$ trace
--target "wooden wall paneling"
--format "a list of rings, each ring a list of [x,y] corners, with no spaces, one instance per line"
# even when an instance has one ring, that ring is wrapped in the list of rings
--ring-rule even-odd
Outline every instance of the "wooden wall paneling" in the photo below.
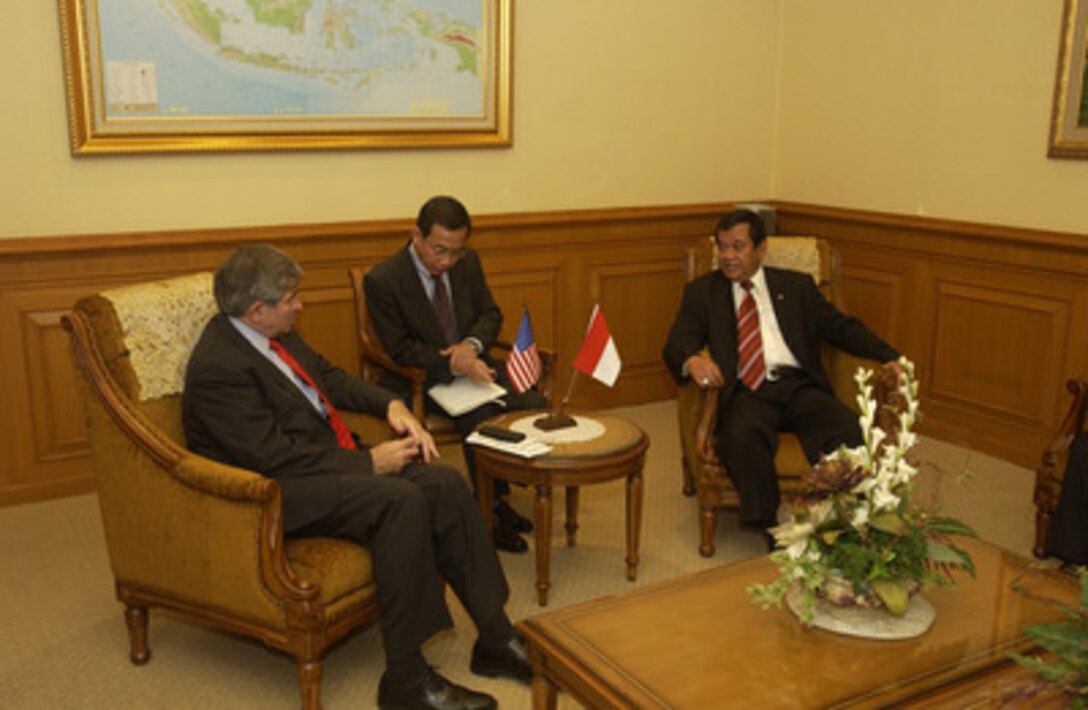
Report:
[[[844,272],[852,278],[851,288],[858,292],[857,270],[903,274],[901,306],[890,311],[890,332],[905,334],[901,343],[894,335],[892,341],[917,362],[921,378],[923,433],[980,450],[1031,468],[1037,464],[1042,448],[1061,417],[1065,380],[1088,369],[1088,236],[779,202],[779,224],[791,233],[812,233],[832,240],[843,254]],[[880,323],[889,311],[865,302],[866,318]],[[858,314],[855,295],[849,294],[849,308]]]
[[[0,430],[0,506],[90,490],[93,485],[68,342],[57,326],[59,318],[79,297],[121,285],[215,269],[227,254],[240,245],[259,241],[275,243],[297,259],[306,271],[302,287],[304,306],[298,326],[312,344],[340,366],[354,372],[357,360],[346,270],[351,264],[374,264],[404,246],[412,220],[379,221],[0,240],[0,331],[7,335],[0,343],[0,403],[6,418]],[[641,272],[664,289],[670,268],[676,271],[675,298],[669,294],[667,312],[676,307],[683,249],[699,235],[707,232],[727,206],[719,204],[476,216],[472,243],[480,252],[506,319],[504,334],[511,339],[516,331],[522,300],[528,302],[538,341],[559,351],[561,359],[559,386],[565,392],[570,361],[581,342],[590,296],[589,269],[605,265],[607,316],[639,339],[629,321],[642,325],[643,317],[629,317],[626,308],[645,308],[635,297]],[[594,383],[581,389],[579,403],[590,408],[671,396],[673,389],[651,386],[654,368],[665,371],[646,341],[625,354],[625,372],[634,372],[632,391],[623,378],[613,391]],[[626,274],[607,269],[622,263],[642,264]],[[657,331],[665,314],[651,315]]]
[[[623,365],[620,377],[615,387],[598,398],[608,406],[618,406],[666,398],[675,395],[675,385],[662,364],[661,352],[664,341],[677,309],[685,279],[682,254],[675,247],[640,257],[591,262],[589,266],[589,295],[591,300],[599,303],[605,315]]]

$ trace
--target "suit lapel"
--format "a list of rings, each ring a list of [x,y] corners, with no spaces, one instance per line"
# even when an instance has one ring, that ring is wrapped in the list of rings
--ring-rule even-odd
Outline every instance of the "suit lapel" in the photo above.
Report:
[[[425,341],[437,345],[444,344],[444,336],[432,303],[423,287],[420,276],[409,250],[410,243],[399,253],[398,264],[398,281],[406,318],[420,333]]]
[[[803,336],[800,322],[797,317],[798,313],[796,299],[789,286],[789,280],[782,278],[783,274],[778,270],[765,268],[765,276],[768,289],[779,330],[786,344],[795,355],[802,352],[799,341]]]
[[[238,356],[251,364],[262,379],[269,382],[283,390],[298,403],[320,420],[324,421],[323,417],[316,409],[297,384],[257,350],[230,322],[227,316],[219,314],[216,318],[216,325],[219,329],[221,334],[235,349]],[[298,362],[297,354],[291,353],[295,357]],[[301,366],[306,369],[304,365],[299,361]],[[312,373],[306,372],[313,378]]]

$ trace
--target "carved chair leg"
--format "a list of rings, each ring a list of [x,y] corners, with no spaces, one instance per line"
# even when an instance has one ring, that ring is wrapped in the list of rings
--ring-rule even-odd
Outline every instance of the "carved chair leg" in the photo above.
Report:
[[[1039,559],[1047,558],[1047,550],[1050,532],[1051,522],[1051,515],[1049,511],[1038,509],[1036,515],[1036,530],[1035,543],[1032,551],[1034,556]]]
[[[681,455],[681,467],[683,478],[683,486],[682,490],[684,495],[690,497],[694,495],[696,491],[693,474],[688,464],[687,456]]]
[[[147,642],[148,620],[148,608],[144,606],[126,604],[124,612],[125,623],[128,630],[130,645],[130,661],[135,665],[144,665],[149,661],[151,653]]]
[[[299,687],[303,710],[321,710],[321,705],[320,689],[322,674],[322,661],[318,659],[298,659],[296,664]]]
[[[699,551],[702,556],[707,557],[713,556],[715,552],[715,544],[717,517],[717,512],[712,508],[703,508],[701,507],[699,511],[700,533],[700,542]]]

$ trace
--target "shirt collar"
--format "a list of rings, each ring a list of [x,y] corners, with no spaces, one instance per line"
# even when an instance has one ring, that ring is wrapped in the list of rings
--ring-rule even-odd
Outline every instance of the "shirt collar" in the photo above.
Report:
[[[233,316],[229,316],[229,320],[232,325],[249,343],[261,353],[266,353],[270,351],[269,338],[256,330],[238,318]]]
[[[767,287],[764,269],[761,265],[750,279],[753,285],[752,291],[756,294],[763,293],[767,293]],[[743,295],[744,290],[740,282],[731,282],[734,295]]]

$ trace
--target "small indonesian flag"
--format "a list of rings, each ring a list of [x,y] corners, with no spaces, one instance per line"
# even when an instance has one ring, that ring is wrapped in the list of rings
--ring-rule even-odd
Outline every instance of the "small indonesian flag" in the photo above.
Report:
[[[514,342],[512,351],[506,363],[506,371],[512,385],[517,393],[522,393],[528,390],[538,381],[541,374],[542,366],[527,310],[523,308],[523,316]]]
[[[573,367],[589,375],[608,386],[613,386],[620,373],[621,363],[615,344],[599,306],[595,305],[592,312],[584,341],[573,363]]]

